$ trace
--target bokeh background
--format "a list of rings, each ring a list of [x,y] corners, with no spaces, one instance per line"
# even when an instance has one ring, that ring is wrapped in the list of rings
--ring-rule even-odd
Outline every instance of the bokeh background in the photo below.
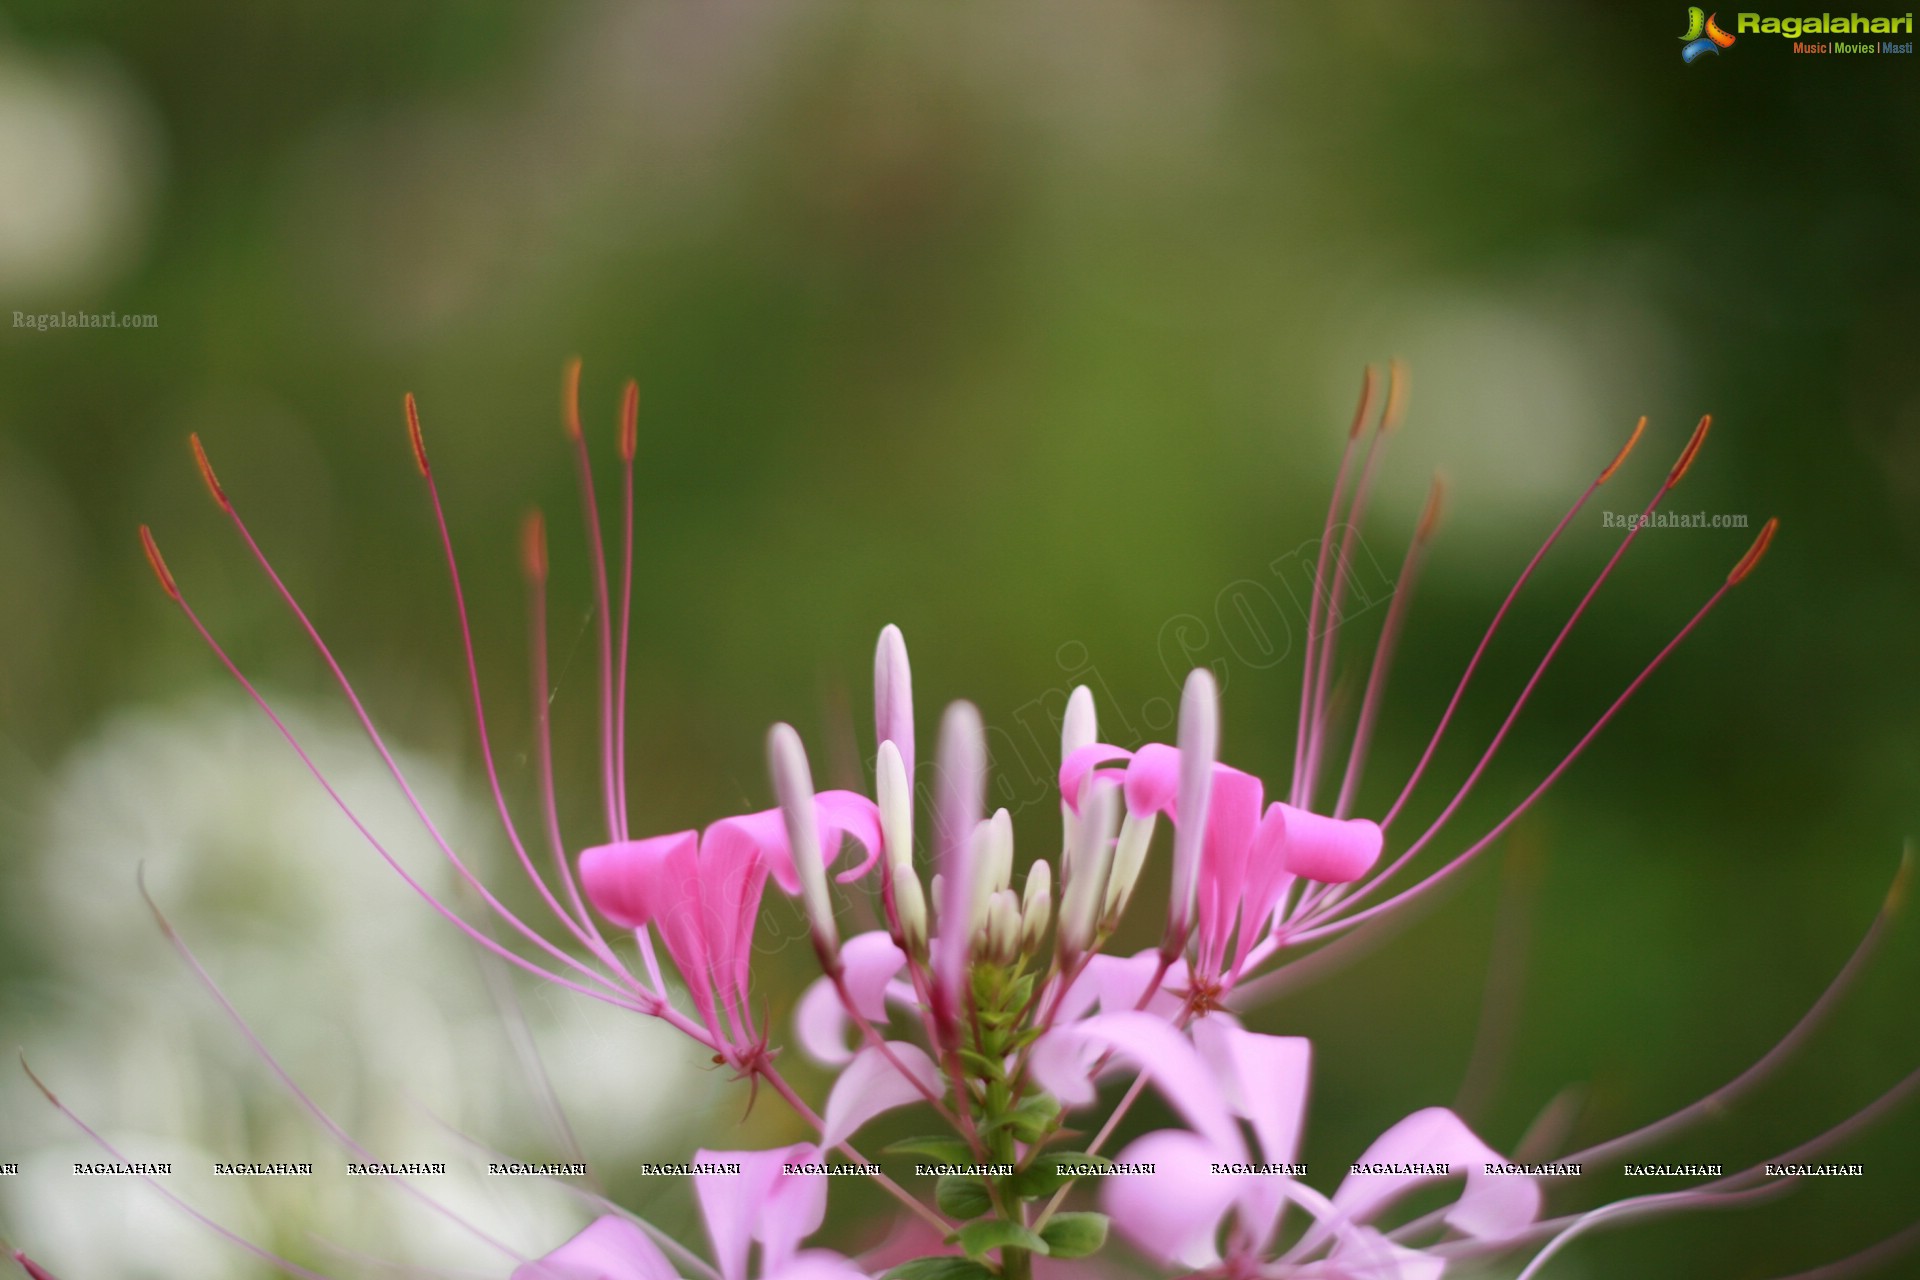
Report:
[[[636,830],[672,830],[770,802],[760,743],[772,719],[800,724],[826,776],[857,779],[870,746],[867,660],[879,626],[899,622],[912,644],[923,736],[948,697],[981,704],[1025,850],[1055,847],[1045,744],[1068,686],[1093,681],[1112,737],[1159,736],[1188,665],[1213,663],[1224,684],[1227,759],[1275,778],[1289,766],[1304,620],[1292,566],[1317,529],[1362,364],[1404,356],[1413,391],[1364,544],[1390,578],[1435,467],[1449,475],[1448,519],[1419,590],[1362,805],[1377,813],[1407,774],[1491,612],[1543,533],[1645,413],[1648,437],[1542,570],[1493,650],[1419,804],[1437,812],[1616,539],[1600,512],[1637,510],[1704,411],[1717,425],[1673,507],[1750,517],[1748,530],[1649,530],[1595,603],[1455,827],[1454,849],[1524,795],[1720,581],[1768,515],[1783,520],[1774,549],[1506,842],[1391,943],[1261,1015],[1318,1041],[1308,1159],[1333,1170],[1411,1108],[1457,1102],[1495,1146],[1510,1146],[1565,1085],[1581,1085],[1575,1145],[1683,1106],[1764,1052],[1818,993],[1870,920],[1920,819],[1920,386],[1915,385],[1920,62],[1796,57],[1768,36],[1683,67],[1680,6],[1371,0],[1337,6],[1072,0],[968,5],[457,3],[291,5],[13,0],[0,15],[0,310],[153,313],[155,329],[0,331],[0,1036],[27,1051],[66,1100],[135,1153],[337,1159],[167,948],[135,891],[135,867],[315,1098],[396,1158],[468,1158],[467,1142],[561,1159],[544,1075],[608,1190],[698,1244],[684,1191],[631,1173],[637,1161],[800,1136],[678,1044],[494,974],[374,862],[154,587],[133,535],[147,521],[202,612],[417,865],[432,864],[311,652],[200,487],[185,442],[197,430],[259,535],[474,858],[504,867],[485,805],[438,549],[401,425],[401,392],[417,392],[463,565],[509,794],[531,797],[517,525],[529,505],[551,513],[561,798],[575,846],[595,842],[590,586],[556,396],[564,358],[585,357],[584,412],[607,459],[621,379],[642,383],[631,786]],[[1559,1276],[1788,1274],[1903,1227],[1920,1201],[1920,1120],[1910,1109],[1843,1150],[1871,1171],[1757,1210],[1596,1235],[1555,1264]],[[18,1078],[0,1089],[0,1156],[29,1166],[0,1185],[0,1231],[78,1276],[254,1276],[257,1267],[141,1187],[41,1174],[89,1148]],[[1920,930],[1902,925],[1830,1027],[1764,1091],[1662,1157],[1757,1161],[1852,1113],[1920,1061]],[[355,1249],[500,1275],[499,1259],[381,1189],[179,1180],[173,1186],[239,1230],[338,1274],[379,1273]],[[525,1249],[552,1247],[588,1209],[562,1195],[492,1180],[447,1193]],[[849,1190],[827,1238],[852,1248],[880,1234],[882,1205]],[[766,966],[769,1003],[782,1009],[806,974],[803,947]],[[772,904],[765,947],[777,953],[795,922]],[[1354,672],[1382,609],[1352,622]]]

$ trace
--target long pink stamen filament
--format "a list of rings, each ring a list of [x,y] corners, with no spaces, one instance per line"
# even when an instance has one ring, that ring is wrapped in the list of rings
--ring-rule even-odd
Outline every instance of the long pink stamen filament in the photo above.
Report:
[[[1303,653],[1302,683],[1294,759],[1295,765],[1290,791],[1290,802],[1297,806],[1302,803],[1301,786],[1308,747],[1308,732],[1313,716],[1313,677],[1327,562],[1336,515],[1341,506],[1357,440],[1370,416],[1377,375],[1371,365],[1365,371],[1361,395],[1341,458],[1316,553],[1315,571],[1310,584],[1309,614]]]
[[[623,556],[620,622],[613,704],[614,742],[613,760],[618,808],[624,828],[628,814],[625,746],[626,742],[627,688],[634,572],[634,533],[635,511],[634,464],[637,448],[638,384],[630,380],[625,387],[621,419],[620,451],[623,475]]]
[[[631,1011],[665,1016],[656,1006],[657,998],[643,992],[646,1003],[637,1003],[601,974],[558,952],[561,958],[607,989],[599,990],[582,985],[546,969],[508,949],[455,913],[424,887],[372,833],[325,776],[292,731],[232,659],[180,593],[171,596],[218,660],[271,722],[325,793],[365,840],[419,897],[472,941],[511,964],[548,981],[590,997]],[[458,868],[463,866],[442,841],[441,846]],[[545,944],[545,940],[520,925],[520,930]],[[497,908],[512,923],[520,923],[502,908]]]
[[[1452,799],[1428,827],[1391,865],[1341,900],[1348,908],[1368,897],[1422,851],[1433,840],[1462,805],[1485,772],[1567,638],[1644,527],[1646,520],[1672,489],[1684,467],[1679,465],[1652,497],[1570,615],[1538,664],[1482,755]],[[1689,462],[1701,434],[1698,430],[1681,458]],[[1717,592],[1707,607],[1720,598],[1731,581]],[[1699,621],[1697,616],[1687,629]]]
[[[1293,937],[1295,943],[1303,943],[1358,924],[1425,893],[1458,870],[1503,834],[1570,766],[1650,676],[1722,599],[1732,584],[1723,584],[1627,687],[1597,721],[1535,789],[1482,838],[1430,876],[1381,903],[1347,914],[1358,902],[1359,894],[1330,906]]]
[[[1318,638],[1311,719],[1306,732],[1306,756],[1300,784],[1299,807],[1311,808],[1319,777],[1321,761],[1332,719],[1328,695],[1339,630],[1343,620],[1340,613],[1348,581],[1353,576],[1354,548],[1384,452],[1382,446],[1387,433],[1384,422],[1371,435],[1341,534],[1340,544],[1326,588],[1327,602],[1322,633]]]
[[[224,500],[220,503],[259,567],[295,617],[318,652],[408,804],[433,841],[463,879],[494,913],[551,957],[617,992],[619,988],[598,972],[563,951],[512,913],[484,886],[439,830],[403,773],[350,681],[318,630],[257,543],[237,509]],[[252,690],[175,587],[170,592],[203,636],[242,684]],[[429,476],[417,430],[413,434],[415,451],[425,474]],[[255,697],[265,710],[264,698]]]
[[[1773,1048],[1739,1075],[1693,1104],[1658,1121],[1569,1156],[1567,1160],[1600,1162],[1666,1137],[1718,1113],[1758,1085],[1798,1050],[1827,1018],[1869,962],[1897,909],[1911,869],[1911,856],[1905,857],[1883,905],[1843,966],[1811,1006]]]
[[[1401,792],[1380,823],[1383,830],[1389,829],[1417,786],[1449,725],[1481,660],[1515,600],[1547,553],[1597,490],[1616,472],[1640,438],[1648,420],[1642,416],[1627,443],[1609,465],[1581,494],[1541,544],[1518,577],[1494,615],[1467,665],[1457,686],[1421,757],[1405,783]]]
[[[139,1178],[179,1209],[231,1244],[279,1271],[309,1280],[332,1280],[323,1273],[316,1272],[282,1257],[246,1239],[193,1206],[154,1177],[140,1173]],[[23,1058],[20,1065],[33,1084],[56,1110],[117,1163],[130,1163],[118,1148],[66,1106],[27,1064]]]
[[[497,815],[520,864],[546,906],[575,939],[630,982],[631,977],[591,927],[582,910],[580,920],[563,908],[535,867],[514,822],[501,787],[489,733],[470,620],[462,582],[446,516],[431,468],[422,470],[451,586],[467,677],[468,687],[476,727],[477,743]],[[422,457],[417,411],[411,395],[406,402],[410,428]]]
[[[612,635],[606,555],[587,442],[579,420],[578,395],[581,366],[577,358],[567,364],[563,407],[565,428],[575,447],[577,470],[593,576],[599,637],[603,787],[610,841],[627,840],[625,814],[620,802],[620,788],[616,773],[612,662]]]
[[[255,1053],[299,1104],[336,1142],[363,1161],[376,1162],[376,1157],[353,1137],[303,1089],[271,1051],[155,903],[142,881],[139,888],[164,937]],[[387,1174],[386,1178],[416,1200],[496,1250],[518,1262],[525,1256],[465,1219],[402,1176]]]
[[[1398,642],[1403,630],[1425,555],[1439,517],[1439,505],[1444,488],[1436,476],[1425,513],[1407,550],[1395,587],[1393,599],[1379,637],[1353,738],[1340,793],[1332,816],[1345,819],[1351,813],[1371,736],[1384,696],[1387,678]]]

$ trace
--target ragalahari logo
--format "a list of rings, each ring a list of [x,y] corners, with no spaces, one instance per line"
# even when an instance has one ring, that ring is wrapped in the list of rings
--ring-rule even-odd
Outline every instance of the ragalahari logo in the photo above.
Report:
[[[1679,38],[1686,42],[1681,51],[1684,62],[1690,64],[1704,54],[1713,53],[1734,43],[1735,37],[1719,27],[1715,20],[1718,14],[1708,15],[1700,7],[1689,7],[1687,31]]]

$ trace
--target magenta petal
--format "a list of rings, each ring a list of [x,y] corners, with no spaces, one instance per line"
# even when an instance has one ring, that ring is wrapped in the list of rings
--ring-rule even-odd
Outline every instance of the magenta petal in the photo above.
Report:
[[[708,825],[702,842],[741,842],[765,862],[768,870],[783,892],[791,896],[799,895],[800,883],[789,845],[784,814],[778,807],[754,813],[725,818]]]
[[[1281,846],[1287,872],[1322,883],[1347,883],[1360,879],[1374,866],[1382,850],[1383,836],[1378,824],[1366,819],[1335,819],[1283,804],[1284,825]]]
[[[1311,1065],[1311,1047],[1309,1039],[1247,1032],[1226,1015],[1214,1014],[1194,1022],[1191,1033],[1196,1047],[1214,1071],[1229,1107],[1252,1124],[1265,1162],[1291,1163],[1297,1160],[1308,1095]]]
[[[1446,1261],[1396,1244],[1372,1228],[1359,1228],[1344,1234],[1327,1261],[1331,1270],[1323,1273],[1331,1280],[1441,1280],[1446,1269]]]
[[[1536,1180],[1528,1177],[1488,1175],[1484,1165],[1504,1162],[1502,1157],[1479,1139],[1458,1116],[1445,1108],[1431,1108],[1413,1113],[1389,1129],[1367,1149],[1357,1164],[1446,1164],[1452,1176],[1466,1175],[1466,1187],[1445,1218],[1447,1224],[1471,1236],[1499,1239],[1531,1224],[1540,1212],[1541,1196]],[[1355,1221],[1367,1221],[1411,1188],[1446,1175],[1390,1174],[1352,1174],[1343,1181],[1332,1201]]]
[[[855,1008],[869,1021],[880,1023],[888,1020],[885,1003],[889,982],[905,966],[906,956],[884,931],[875,930],[850,938],[842,945],[841,958],[849,995]]]
[[[1128,812],[1135,815],[1166,814],[1177,820],[1177,800],[1180,777],[1180,752],[1174,746],[1158,743],[1148,743],[1135,752],[1126,770],[1125,790]]]
[[[1092,1061],[1107,1050],[1138,1067],[1193,1127],[1217,1149],[1238,1153],[1244,1149],[1240,1134],[1224,1104],[1211,1070],[1187,1039],[1161,1018],[1145,1012],[1102,1013],[1072,1026],[1055,1028],[1037,1040],[1030,1054],[1029,1068],[1036,1080],[1066,1106],[1082,1105],[1093,1100]]]
[[[1137,1249],[1162,1265],[1199,1269],[1219,1261],[1216,1242],[1221,1224],[1234,1201],[1240,1178],[1213,1174],[1212,1163],[1235,1158],[1218,1151],[1198,1135],[1173,1129],[1146,1134],[1125,1148],[1116,1159],[1124,1163],[1152,1164],[1156,1172],[1151,1176],[1106,1178],[1101,1188],[1102,1208],[1111,1216],[1115,1230]]]
[[[1078,814],[1083,780],[1087,774],[1101,765],[1115,761],[1131,759],[1133,753],[1121,748],[1102,743],[1092,743],[1071,752],[1063,759],[1058,779],[1062,799],[1074,813]]]
[[[826,1065],[841,1065],[851,1061],[854,1052],[847,1042],[850,1020],[831,979],[822,977],[810,984],[795,1008],[794,1021],[797,1038],[803,1050],[816,1060]]]
[[[680,1280],[659,1249],[640,1227],[622,1218],[610,1215],[601,1217],[557,1249],[538,1260],[518,1266],[512,1274],[512,1280]]]
[[[842,1255],[826,1250],[803,1250],[780,1268],[764,1270],[762,1280],[868,1280],[868,1275]]]
[[[939,1093],[939,1073],[932,1059],[916,1045],[895,1041],[887,1044],[894,1062],[875,1045],[861,1050],[834,1083],[825,1109],[821,1147],[831,1149],[847,1139],[871,1118],[881,1113],[922,1099],[926,1092]]]
[[[847,940],[842,947],[843,980],[856,1009],[871,1022],[882,1025],[887,1019],[886,1001],[892,978],[905,966],[905,955],[883,931],[870,931]],[[829,1064],[844,1064],[853,1058],[853,1050],[846,1041],[852,1024],[833,981],[823,977],[810,984],[795,1010],[795,1026],[802,1047],[817,1060]]]
[[[779,1149],[759,1151],[697,1151],[694,1158],[697,1163],[738,1163],[740,1174],[695,1174],[695,1189],[723,1280],[746,1280],[747,1257],[753,1241],[762,1243],[762,1272],[771,1274],[792,1258],[801,1240],[819,1228],[824,1217],[827,1189],[824,1174],[786,1174],[785,1165],[810,1163],[819,1159],[819,1149],[805,1143]]]
[[[682,903],[692,874],[692,859],[699,840],[696,832],[686,831],[634,841],[626,841],[584,849],[579,858],[580,876],[587,897],[602,914],[623,928],[639,928]]]
[[[823,851],[827,867],[831,867],[838,858],[845,838],[851,838],[861,846],[866,856],[854,867],[835,877],[840,883],[849,883],[862,877],[876,865],[884,850],[878,806],[868,797],[851,791],[835,790],[818,793],[815,800]]]

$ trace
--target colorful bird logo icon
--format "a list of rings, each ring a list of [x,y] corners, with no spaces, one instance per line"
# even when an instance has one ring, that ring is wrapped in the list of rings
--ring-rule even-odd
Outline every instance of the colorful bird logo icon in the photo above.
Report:
[[[1684,63],[1690,64],[1704,54],[1713,53],[1734,43],[1735,37],[1721,29],[1715,21],[1717,14],[1709,15],[1696,6],[1688,8],[1688,27],[1680,39],[1686,42],[1681,51]]]

